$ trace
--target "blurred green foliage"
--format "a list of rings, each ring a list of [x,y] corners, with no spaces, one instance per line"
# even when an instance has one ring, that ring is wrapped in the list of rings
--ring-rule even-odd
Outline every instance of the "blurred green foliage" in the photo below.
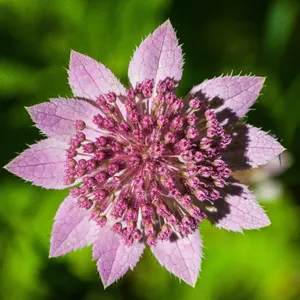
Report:
[[[44,299],[167,299],[300,299],[300,241],[299,210],[300,147],[299,139],[300,129],[300,2],[295,0],[212,1],[110,0],[44,0],[0,0],[0,86],[1,162],[2,166],[24,149],[26,143],[31,144],[41,138],[23,107],[39,103],[56,96],[71,96],[65,69],[68,65],[70,49],[85,53],[102,62],[127,84],[127,67],[135,46],[169,16],[176,29],[186,55],[184,76],[179,92],[185,94],[193,84],[200,83],[203,79],[230,72],[267,76],[266,86],[260,99],[248,116],[249,122],[277,135],[294,157],[294,165],[279,178],[284,186],[284,193],[280,198],[264,204],[273,223],[271,227],[258,231],[247,232],[243,235],[221,231],[205,222],[200,226],[205,245],[201,276],[195,288],[179,283],[177,279],[159,266],[148,250],[134,272],[127,274],[121,281],[104,291],[100,281],[89,248],[55,259],[48,259],[49,241],[53,217],[59,204],[66,195],[66,191],[48,191],[28,185],[4,170],[0,170],[0,299],[9,300]]]

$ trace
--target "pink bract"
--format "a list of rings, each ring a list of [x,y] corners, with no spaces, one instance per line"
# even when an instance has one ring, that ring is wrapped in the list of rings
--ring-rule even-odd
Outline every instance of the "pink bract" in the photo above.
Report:
[[[128,74],[131,86],[127,90],[108,68],[87,56],[72,51],[68,73],[70,85],[75,96],[71,99],[59,98],[27,108],[35,124],[47,138],[31,146],[6,166],[9,171],[24,179],[44,188],[60,189],[72,186],[69,196],[62,202],[55,217],[51,239],[50,256],[55,257],[89,245],[93,245],[93,257],[104,285],[110,285],[135,266],[147,244],[162,266],[193,287],[199,275],[202,252],[202,243],[198,227],[200,222],[207,219],[218,227],[233,231],[260,228],[270,224],[269,219],[247,187],[237,182],[231,175],[232,171],[249,169],[266,163],[285,149],[274,138],[263,131],[240,121],[256,100],[263,86],[264,78],[252,76],[221,76],[196,85],[184,99],[177,96],[175,90],[182,76],[183,60],[182,51],[170,22],[166,21],[144,40],[136,50],[130,63]]]

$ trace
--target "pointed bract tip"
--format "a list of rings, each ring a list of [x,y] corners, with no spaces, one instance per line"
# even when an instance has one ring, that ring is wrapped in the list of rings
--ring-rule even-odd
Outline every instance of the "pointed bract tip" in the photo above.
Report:
[[[51,248],[49,251],[49,258],[53,258],[58,257],[65,254],[66,253],[58,253],[58,255],[56,250]],[[50,247],[52,247],[51,245]]]
[[[70,51],[70,61],[76,56],[80,54],[80,53],[72,49]]]
[[[30,107],[25,106],[24,107],[27,112],[29,108]]]
[[[167,24],[172,27],[173,31],[174,29],[170,19],[169,18],[163,23],[166,24]]]
[[[190,286],[190,287],[195,288],[197,283],[198,278],[196,279],[192,280],[194,281],[189,281],[189,282],[184,280],[184,282]]]
[[[262,80],[263,85],[264,84],[267,78],[266,76],[262,76],[260,77]]]
[[[169,18],[167,20],[160,25],[159,25],[157,29],[163,27],[167,26],[166,27],[170,26],[174,31],[174,29],[171,22]]]

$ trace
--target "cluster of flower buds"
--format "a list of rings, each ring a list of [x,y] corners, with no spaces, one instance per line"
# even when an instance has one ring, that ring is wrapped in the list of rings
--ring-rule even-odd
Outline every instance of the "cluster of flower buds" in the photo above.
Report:
[[[219,123],[214,112],[199,98],[190,99],[188,108],[184,109],[183,100],[174,94],[175,82],[170,79],[158,82],[154,91],[154,81],[148,80],[137,84],[135,88],[129,89],[122,100],[126,111],[126,119],[121,113],[116,105],[117,95],[113,93],[99,96],[96,102],[100,113],[92,117],[97,129],[91,134],[85,123],[81,119],[75,122],[76,133],[71,140],[67,154],[65,184],[69,185],[79,180],[81,185],[70,190],[70,194],[76,198],[80,207],[91,211],[91,218],[101,227],[109,222],[115,232],[121,235],[128,246],[135,240],[145,239],[149,245],[155,245],[158,240],[168,240],[172,234],[190,235],[206,216],[201,210],[199,205],[201,201],[214,201],[220,198],[219,188],[224,186],[232,172],[221,158],[222,151],[231,143],[231,137]]]

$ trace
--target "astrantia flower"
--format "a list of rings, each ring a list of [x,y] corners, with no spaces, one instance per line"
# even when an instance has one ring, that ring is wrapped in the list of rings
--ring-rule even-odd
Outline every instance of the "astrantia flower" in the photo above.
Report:
[[[147,244],[161,265],[190,285],[195,285],[200,270],[202,247],[198,224],[206,218],[218,227],[236,231],[263,227],[269,225],[270,221],[247,188],[233,179],[231,175],[232,171],[248,169],[265,163],[283,151],[283,147],[271,136],[257,128],[237,122],[243,117],[258,97],[265,78],[249,76],[227,76],[214,78],[194,87],[184,99],[177,96],[175,90],[181,78],[183,63],[182,52],[171,24],[167,21],[143,41],[136,50],[130,63],[128,73],[131,87],[127,90],[107,67],[86,56],[72,51],[68,75],[74,98],[70,99],[59,98],[30,107],[28,111],[36,125],[48,138],[33,145],[6,166],[9,171],[35,184],[46,188],[61,189],[72,186],[68,196],[61,204],[55,217],[51,241],[50,256],[54,257],[93,244],[93,255],[104,285],[108,286],[135,266]]]

